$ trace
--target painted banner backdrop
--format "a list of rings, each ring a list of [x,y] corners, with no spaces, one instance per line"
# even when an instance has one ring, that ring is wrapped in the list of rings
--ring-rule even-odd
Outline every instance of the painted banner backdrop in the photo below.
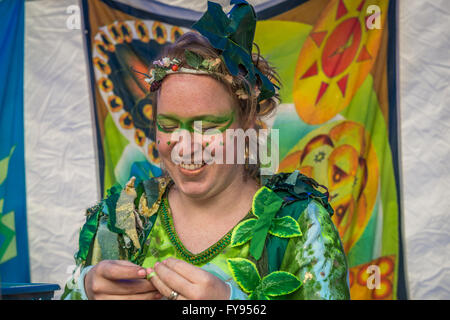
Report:
[[[1,46],[0,55],[0,282],[30,282],[26,208],[25,165],[24,159],[23,88],[24,64],[24,1],[2,1],[0,5],[0,42]]]
[[[299,170],[329,188],[331,204],[335,211],[333,218],[342,238],[350,267],[351,299],[406,299],[401,241],[398,162],[395,47],[396,23],[395,18],[396,4],[394,0],[277,0],[255,6],[258,18],[255,40],[264,56],[277,68],[283,83],[281,91],[282,102],[275,116],[267,121],[267,125],[279,130],[280,171]],[[165,45],[174,41],[200,17],[200,13],[147,1],[148,9],[131,7],[112,0],[83,0],[83,8],[97,136],[100,184],[103,193],[116,182],[123,184],[133,175],[142,178],[160,175],[158,154],[153,140],[152,111],[148,88],[141,76],[133,71],[147,72],[151,63]]]

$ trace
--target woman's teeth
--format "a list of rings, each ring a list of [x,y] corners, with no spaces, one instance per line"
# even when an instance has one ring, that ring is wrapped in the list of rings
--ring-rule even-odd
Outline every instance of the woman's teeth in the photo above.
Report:
[[[181,163],[180,166],[182,168],[188,170],[196,170],[202,167],[204,165],[202,164],[185,164]]]

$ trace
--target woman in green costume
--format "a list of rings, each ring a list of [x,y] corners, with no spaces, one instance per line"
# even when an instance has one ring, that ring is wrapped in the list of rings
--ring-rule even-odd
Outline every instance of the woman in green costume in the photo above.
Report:
[[[256,20],[253,8],[244,1],[232,1],[235,6],[227,17],[218,4],[208,2],[208,12],[192,27],[201,33],[186,33],[167,49],[162,59],[154,62],[147,80],[155,94],[154,116],[158,151],[166,173],[164,177],[137,182],[133,177],[124,188],[114,186],[99,204],[87,210],[86,222],[80,233],[79,250],[75,257],[79,267],[71,280],[66,285],[62,299],[342,299],[349,299],[347,262],[338,233],[331,219],[333,211],[327,201],[327,194],[319,191],[320,185],[299,173],[275,175],[263,183],[259,177],[257,165],[250,165],[247,152],[244,164],[237,163],[238,156],[231,157],[232,161],[225,161],[230,150],[239,152],[236,141],[227,137],[226,132],[232,129],[256,129],[261,118],[273,111],[279,101],[274,84],[276,80],[275,72],[259,54],[251,54]]]

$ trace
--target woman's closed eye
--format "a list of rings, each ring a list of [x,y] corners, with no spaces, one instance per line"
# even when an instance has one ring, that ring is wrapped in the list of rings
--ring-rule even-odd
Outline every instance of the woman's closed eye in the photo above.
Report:
[[[194,127],[194,130],[200,132],[205,133],[209,130],[213,130],[218,129],[222,126],[214,123],[202,123],[201,125],[201,129],[200,131],[200,127]]]
[[[179,124],[175,122],[169,121],[157,121],[157,125],[159,130],[165,132],[172,132],[179,128]]]

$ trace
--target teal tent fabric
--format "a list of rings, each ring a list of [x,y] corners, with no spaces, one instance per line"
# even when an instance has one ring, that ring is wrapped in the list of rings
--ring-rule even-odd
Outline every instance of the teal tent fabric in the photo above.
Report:
[[[23,113],[24,99],[23,91],[24,73],[24,1],[15,1],[7,0],[0,2],[0,131],[0,281],[5,282],[30,282],[26,208],[26,195],[24,149],[24,117]]]

